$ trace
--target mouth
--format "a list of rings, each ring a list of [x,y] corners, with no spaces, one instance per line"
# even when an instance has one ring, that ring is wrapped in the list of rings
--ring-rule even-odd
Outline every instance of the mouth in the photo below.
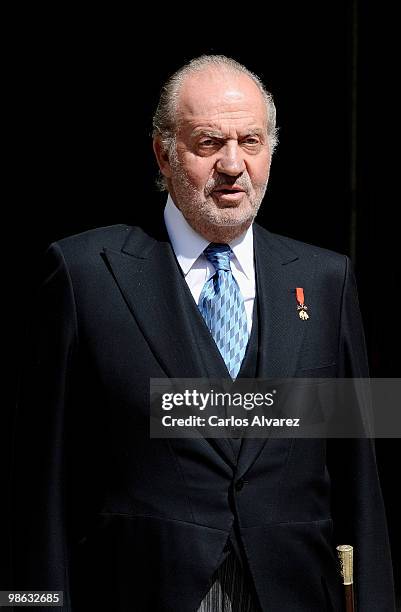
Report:
[[[213,190],[212,195],[216,197],[219,201],[228,202],[236,202],[242,199],[245,193],[243,189],[234,185],[235,186],[221,186]]]

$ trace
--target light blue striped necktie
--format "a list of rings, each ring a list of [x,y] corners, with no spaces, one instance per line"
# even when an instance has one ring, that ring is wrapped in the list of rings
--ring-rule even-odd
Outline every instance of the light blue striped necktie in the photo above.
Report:
[[[205,283],[200,296],[198,305],[201,313],[215,341],[230,374],[234,380],[238,374],[245,354],[249,336],[244,301],[237,283],[231,271],[230,262],[233,253],[228,244],[211,243],[204,251],[206,258],[212,263],[216,270],[215,274]]]

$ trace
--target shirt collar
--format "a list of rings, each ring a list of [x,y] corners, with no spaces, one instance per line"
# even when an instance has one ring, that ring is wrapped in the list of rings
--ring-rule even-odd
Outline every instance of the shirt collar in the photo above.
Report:
[[[164,218],[168,234],[179,265],[186,276],[195,262],[203,252],[210,242],[195,231],[189,224],[181,212],[174,203],[169,194],[164,212]],[[251,279],[253,274],[253,231],[251,225],[243,234],[232,241],[229,244],[238,262],[248,279]]]
[[[253,230],[252,225],[240,236],[231,241],[229,244],[242,270],[248,279],[252,279],[254,272],[254,263],[253,258],[254,254],[253,245]]]

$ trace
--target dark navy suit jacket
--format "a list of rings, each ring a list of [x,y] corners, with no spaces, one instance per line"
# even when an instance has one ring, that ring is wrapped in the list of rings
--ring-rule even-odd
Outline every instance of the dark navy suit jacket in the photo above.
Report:
[[[97,610],[152,612],[195,612],[223,555],[234,520],[238,525],[239,535],[262,609],[268,612],[308,612],[343,609],[341,585],[334,547],[344,542],[355,546],[355,578],[359,608],[362,612],[392,612],[394,608],[391,564],[385,516],[371,439],[245,439],[236,464],[228,439],[149,439],[149,377],[193,378],[228,374],[187,286],[166,235],[153,236],[135,227],[119,225],[84,232],[52,244],[46,254],[43,280],[32,315],[32,331],[24,353],[15,438],[14,485],[14,588],[64,590],[64,611]],[[254,236],[259,324],[259,377],[364,377],[368,375],[366,353],[354,278],[348,257],[273,234],[254,224]],[[302,322],[296,310],[295,287],[303,287],[311,317]]]

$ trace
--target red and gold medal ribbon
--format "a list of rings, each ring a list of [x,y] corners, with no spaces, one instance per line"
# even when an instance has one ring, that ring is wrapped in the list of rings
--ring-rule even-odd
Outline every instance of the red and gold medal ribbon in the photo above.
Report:
[[[304,292],[303,288],[296,288],[296,298],[298,302],[301,306],[304,304]]]

